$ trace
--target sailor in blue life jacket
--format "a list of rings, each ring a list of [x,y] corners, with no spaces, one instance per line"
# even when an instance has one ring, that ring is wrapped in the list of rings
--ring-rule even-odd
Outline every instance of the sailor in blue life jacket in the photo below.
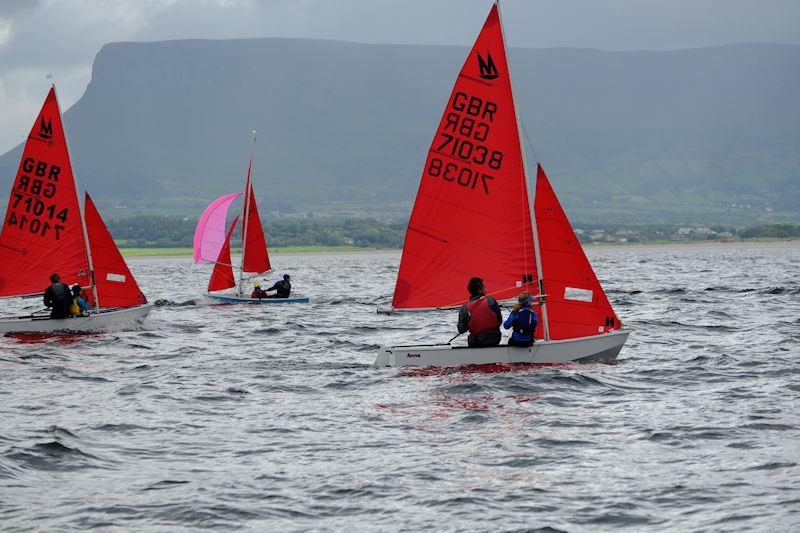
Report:
[[[502,322],[502,317],[499,305],[492,296],[487,296],[483,280],[476,277],[470,279],[467,288],[470,294],[470,300],[460,308],[457,329],[460,334],[469,331],[468,342],[469,347],[490,347],[499,345],[501,338],[500,326]]]
[[[538,323],[538,316],[536,312],[532,307],[536,300],[529,292],[525,291],[518,296],[518,303],[513,309],[503,325],[505,329],[513,329],[512,334],[508,342],[508,346],[528,347],[532,346],[534,342],[534,333]]]
[[[283,279],[278,281],[271,287],[266,290],[269,291],[276,291],[276,293],[272,295],[268,295],[267,298],[289,298],[291,290],[290,275],[288,274],[284,274]]]
[[[70,307],[72,303],[72,294],[68,285],[62,282],[58,274],[54,274],[50,276],[51,285],[46,290],[43,298],[45,307],[51,308],[50,319],[61,319],[70,317]]]

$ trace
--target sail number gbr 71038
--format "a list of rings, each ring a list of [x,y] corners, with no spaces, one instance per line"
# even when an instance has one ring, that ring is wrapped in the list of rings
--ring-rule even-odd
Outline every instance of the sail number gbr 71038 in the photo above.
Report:
[[[431,177],[440,177],[444,180],[472,190],[482,190],[486,195],[490,194],[490,183],[495,177],[476,166],[482,167],[490,172],[500,170],[503,160],[503,153],[498,150],[492,150],[483,143],[489,139],[492,123],[498,108],[495,103],[459,91],[454,94],[448,111],[445,115],[431,151],[437,155],[430,158],[426,171]]]

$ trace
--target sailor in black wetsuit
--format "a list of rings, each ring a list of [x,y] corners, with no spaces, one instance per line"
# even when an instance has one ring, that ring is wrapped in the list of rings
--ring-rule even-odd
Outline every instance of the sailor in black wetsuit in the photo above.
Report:
[[[57,319],[68,318],[70,315],[70,309],[72,302],[72,294],[69,286],[62,282],[58,274],[54,274],[50,277],[51,285],[46,290],[44,294],[44,306],[51,308],[50,319]]]
[[[289,298],[291,290],[290,275],[285,274],[282,279],[277,282],[271,287],[266,290],[267,292],[275,290],[277,292],[266,297],[271,298]]]

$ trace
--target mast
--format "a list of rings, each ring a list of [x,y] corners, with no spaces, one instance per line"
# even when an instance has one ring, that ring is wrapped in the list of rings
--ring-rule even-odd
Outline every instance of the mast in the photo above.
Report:
[[[531,227],[534,243],[534,253],[536,265],[538,282],[539,294],[542,295],[541,302],[542,320],[544,336],[545,341],[550,340],[549,327],[546,305],[546,299],[544,287],[544,282],[539,244],[539,239],[535,213],[535,186],[532,187],[528,171],[525,147],[522,141],[522,135],[520,118],[515,99],[510,64],[510,56],[505,34],[502,18],[502,14],[500,10],[499,0],[494,0],[497,7],[504,47],[506,51],[507,61],[509,65],[509,70],[508,74],[517,125],[524,174],[530,214]]]
[[[98,296],[91,250],[88,237],[88,232],[85,217],[85,207],[78,197],[78,205],[81,224],[85,247],[87,255],[90,273],[91,288],[95,305],[95,311],[99,313],[100,309],[99,300]],[[53,79],[52,75],[48,74],[47,78],[51,81],[59,114],[62,118],[62,125],[66,148],[72,170],[73,181],[76,197],[80,191],[74,165],[72,165],[72,159],[69,155],[69,144],[68,140],[67,129],[64,124],[60,103]]]
[[[253,138],[252,143],[250,164],[248,170],[248,176],[246,180],[245,203],[243,215],[243,227],[242,252],[239,279],[238,297],[241,297],[243,288],[244,262],[246,250],[248,224],[249,220],[249,215],[252,190],[252,170],[257,130],[253,129],[252,134]]]

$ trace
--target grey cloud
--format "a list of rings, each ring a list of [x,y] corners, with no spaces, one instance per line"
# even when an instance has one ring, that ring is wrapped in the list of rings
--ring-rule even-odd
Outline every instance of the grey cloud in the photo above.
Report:
[[[42,0],[2,0],[0,3],[0,18],[13,18],[19,14],[28,11],[35,10],[42,4]]]
[[[477,34],[492,0],[192,0],[0,0],[0,18],[13,21],[10,37],[0,48],[0,108],[25,106],[34,114],[38,105],[31,96],[39,93],[38,87],[9,87],[11,80],[20,80],[19,72],[29,73],[25,79],[38,79],[38,73],[52,72],[57,78],[74,80],[62,92],[62,102],[67,107],[76,101],[88,80],[88,73],[94,57],[104,43],[116,41],[145,41],[196,38],[218,39],[264,37],[293,37],[381,43],[469,45]],[[503,14],[509,45],[520,47],[580,47],[619,50],[659,50],[708,46],[741,42],[775,42],[800,44],[800,1],[786,0],[502,0]],[[8,131],[0,131],[0,151],[7,143]],[[6,128],[25,129],[27,125],[12,125],[0,118]],[[10,94],[23,95],[10,101]]]

